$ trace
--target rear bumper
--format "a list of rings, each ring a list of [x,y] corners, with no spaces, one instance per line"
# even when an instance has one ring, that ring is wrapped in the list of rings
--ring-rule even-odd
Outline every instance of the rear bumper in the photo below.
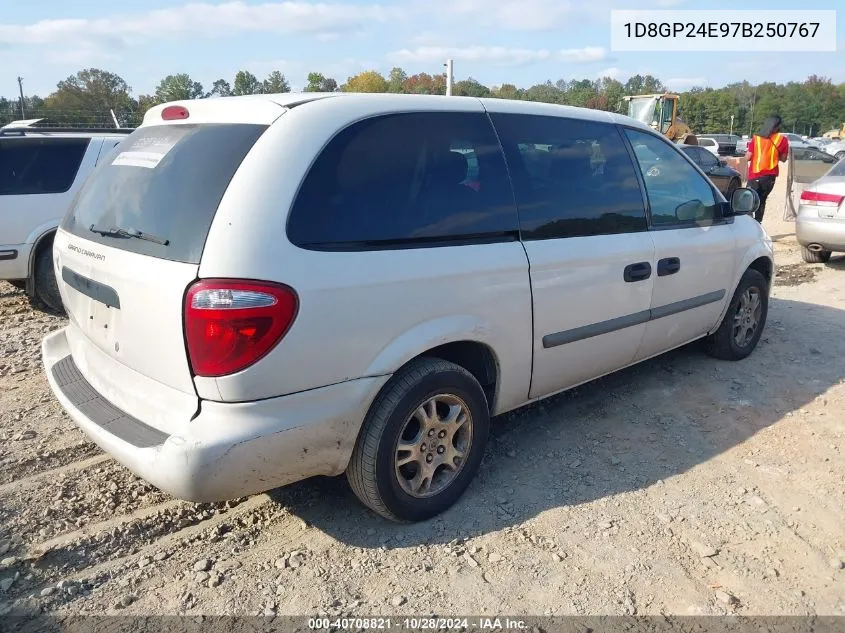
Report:
[[[20,244],[6,245],[0,244],[0,280],[11,280],[26,279],[29,274],[29,260],[32,244]]]
[[[845,251],[845,218],[833,219],[809,218],[800,216],[800,211],[796,221],[796,239],[803,246],[814,244],[819,244],[826,250],[841,252]]]
[[[109,402],[90,385],[74,363],[64,329],[46,336],[42,344],[42,356],[47,377],[54,394],[74,421],[95,443],[134,473],[175,497],[193,501],[222,501],[261,492],[316,475],[337,475],[345,470],[369,404],[388,377],[363,378],[287,396],[246,403],[225,403],[201,401],[199,411],[193,419],[178,425],[179,433],[168,434],[122,412]]]

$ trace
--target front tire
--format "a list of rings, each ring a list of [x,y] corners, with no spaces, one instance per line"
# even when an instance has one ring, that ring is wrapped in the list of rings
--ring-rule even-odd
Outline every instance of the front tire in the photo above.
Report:
[[[482,459],[489,431],[489,413],[484,391],[476,379],[461,366],[436,358],[420,358],[413,361],[394,375],[380,393],[367,415],[346,473],[352,490],[364,504],[383,517],[400,522],[422,521],[441,513],[454,504],[465,491],[475,474]]]
[[[837,152],[834,156],[837,160],[843,160],[841,159],[845,158],[845,151],[839,151],[841,152]]]
[[[741,278],[718,330],[707,339],[707,349],[709,354],[717,359],[734,361],[746,358],[755,348],[762,334],[766,321],[768,309],[769,287],[765,278],[758,270],[748,269]]]
[[[826,263],[830,258],[833,252],[826,250],[814,251],[802,246],[801,249],[802,258],[807,263]]]
[[[63,312],[63,305],[55,276],[54,268],[52,260],[52,247],[47,247],[42,249],[36,258],[35,267],[35,297],[50,309],[58,313]]]

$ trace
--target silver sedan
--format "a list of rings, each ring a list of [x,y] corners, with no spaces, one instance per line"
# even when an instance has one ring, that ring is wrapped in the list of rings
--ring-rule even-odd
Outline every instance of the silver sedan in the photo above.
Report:
[[[827,262],[833,252],[845,252],[845,176],[845,160],[839,160],[828,172],[801,191],[796,220],[796,237],[802,248],[803,259],[810,264]]]

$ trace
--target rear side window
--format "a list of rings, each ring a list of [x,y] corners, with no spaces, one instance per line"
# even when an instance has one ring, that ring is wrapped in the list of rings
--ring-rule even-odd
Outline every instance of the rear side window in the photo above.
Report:
[[[77,195],[63,222],[63,228],[77,236],[128,251],[175,261],[198,263],[211,223],[227,187],[242,161],[267,126],[246,124],[154,125],[140,128],[125,139],[105,157]],[[141,232],[167,244],[130,237],[105,236],[91,230],[121,229]]]
[[[518,234],[518,221],[505,163],[489,119],[484,114],[424,112],[395,114],[376,117],[353,124],[335,136],[316,160],[305,179],[289,216],[287,231],[289,240],[299,247],[315,250],[360,250],[440,245],[469,240],[492,240],[515,239]]]
[[[559,117],[511,114],[493,114],[492,119],[501,139],[512,177],[517,200],[523,239],[532,240],[635,232],[647,230],[645,206],[634,165],[618,130],[614,125]]]
[[[89,139],[81,138],[30,138],[6,139],[0,140],[0,195],[58,194],[67,192],[73,184],[89,143]]]

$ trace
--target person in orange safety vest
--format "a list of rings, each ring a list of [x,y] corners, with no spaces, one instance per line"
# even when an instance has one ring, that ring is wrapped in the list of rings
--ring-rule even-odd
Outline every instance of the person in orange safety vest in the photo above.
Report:
[[[760,205],[754,216],[757,221],[762,222],[765,210],[766,200],[773,188],[779,172],[778,162],[784,162],[788,156],[789,146],[787,138],[779,132],[782,121],[779,116],[769,116],[763,123],[758,133],[753,135],[748,145],[746,156],[748,163],[748,179],[747,186],[758,193],[760,200]]]

